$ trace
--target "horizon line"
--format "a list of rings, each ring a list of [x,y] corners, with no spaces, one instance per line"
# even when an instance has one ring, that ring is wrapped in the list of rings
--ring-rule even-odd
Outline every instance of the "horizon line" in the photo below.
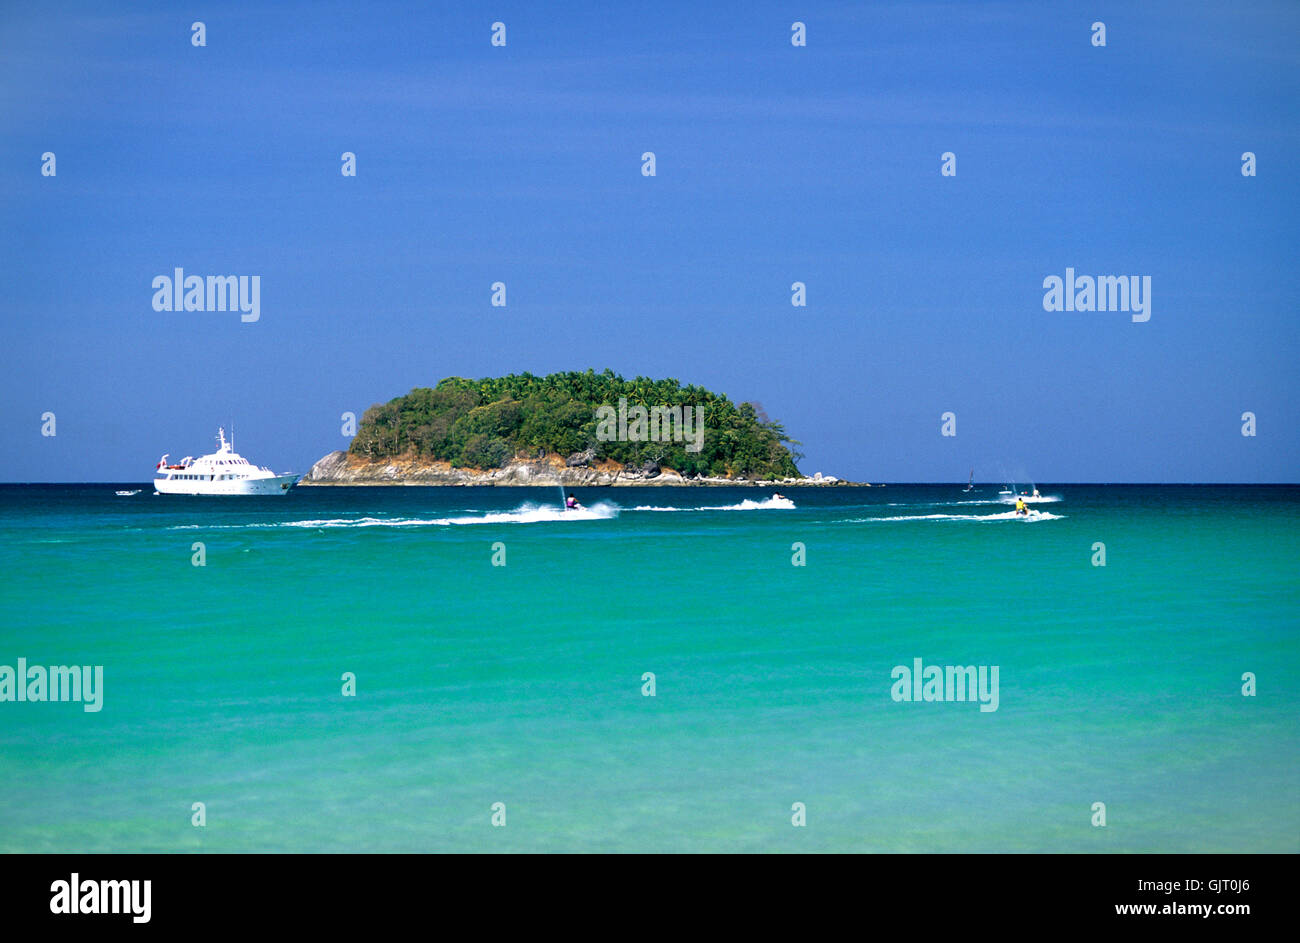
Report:
[[[1106,481],[1064,481],[1048,483],[1037,482],[1038,487],[1108,486],[1151,486],[1155,485],[1190,486],[1300,486],[1300,481]],[[93,481],[0,481],[0,486],[126,485],[153,484],[151,480]],[[959,486],[965,483],[958,481],[901,481],[851,482],[842,479],[840,483],[818,485],[827,488],[858,488],[894,485]],[[417,485],[395,482],[392,487],[451,487],[462,489],[467,487],[518,488],[548,487],[545,485],[443,485],[427,484]],[[736,482],[737,487],[759,484],[781,485],[789,482],[750,479]],[[385,486],[336,484],[324,485],[307,485],[307,487],[361,487],[372,488]],[[614,488],[618,485],[571,485],[575,488]],[[688,488],[692,485],[636,485],[642,487]],[[704,487],[725,487],[726,485],[711,484]],[[810,476],[804,476],[810,481],[815,480]],[[998,482],[984,482],[991,485]]]

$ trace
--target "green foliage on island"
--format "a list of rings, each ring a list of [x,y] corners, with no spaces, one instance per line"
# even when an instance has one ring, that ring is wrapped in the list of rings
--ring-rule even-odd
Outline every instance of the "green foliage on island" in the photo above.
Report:
[[[538,376],[529,373],[477,380],[458,377],[445,378],[433,388],[416,388],[406,395],[367,409],[349,451],[363,458],[421,457],[449,461],[453,466],[483,469],[499,467],[514,459],[589,452],[588,462],[608,460],[639,468],[652,464],[671,468],[688,477],[699,475],[770,479],[802,476],[794,463],[803,456],[787,447],[797,445],[778,422],[770,421],[754,403],[733,403],[726,396],[672,379],[624,378],[607,369],[600,373],[591,370]],[[628,411],[637,406],[694,407],[693,416],[703,409],[704,437],[700,451],[687,451],[688,441],[599,441],[597,411],[601,406],[618,410],[620,398],[626,398]]]

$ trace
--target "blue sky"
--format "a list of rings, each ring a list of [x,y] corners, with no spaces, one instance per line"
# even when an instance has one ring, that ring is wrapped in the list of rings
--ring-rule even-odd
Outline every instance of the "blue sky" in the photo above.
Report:
[[[806,3],[741,4],[134,4],[118,13],[99,5],[5,4],[0,13],[0,286],[5,294],[0,391],[0,478],[10,481],[147,480],[159,455],[208,452],[217,424],[235,420],[240,450],[256,462],[299,471],[346,442],[339,417],[446,377],[609,367],[625,375],[672,376],[759,403],[804,443],[803,469],[871,481],[986,481],[1296,481],[1300,458],[1297,416],[1300,70],[1300,4]],[[261,275],[261,320],[250,324],[227,312],[154,312],[151,280],[180,266],[190,275]],[[1077,273],[1152,277],[1151,320],[1135,324],[1125,312],[1044,312],[1043,278]],[[789,44],[792,21],[807,23],[807,47]],[[492,282],[507,283],[507,307],[489,305]],[[792,281],[807,283],[807,307],[790,305]],[[206,23],[207,47],[190,45],[192,21]],[[357,154],[357,177],[340,175],[342,152]],[[1241,176],[1242,152],[1257,154],[1258,176]],[[641,176],[642,152],[656,152],[657,176]],[[957,414],[957,436],[939,434],[944,411]],[[940,176],[943,152],[956,153],[957,176]],[[488,42],[496,20],[506,23],[506,48]],[[1106,23],[1106,47],[1090,44],[1092,22]],[[57,177],[40,175],[44,152],[56,153]],[[1256,413],[1257,436],[1240,435],[1244,411]],[[40,435],[44,412],[56,413],[57,436]]]

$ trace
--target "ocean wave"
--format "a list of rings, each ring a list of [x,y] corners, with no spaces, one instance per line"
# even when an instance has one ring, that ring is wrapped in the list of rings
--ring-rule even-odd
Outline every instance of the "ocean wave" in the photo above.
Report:
[[[435,519],[429,523],[437,525],[459,525],[587,521],[612,519],[619,515],[619,507],[607,502],[599,502],[589,507],[574,509],[566,509],[558,506],[525,504],[512,511],[502,512],[488,512],[480,515]]]
[[[761,500],[744,499],[738,504],[722,506],[683,507],[661,506],[637,506],[629,509],[633,511],[654,512],[727,511],[748,510],[792,510],[796,507],[791,499],[784,497],[771,497]]]
[[[945,500],[901,502],[888,502],[882,506],[888,507],[940,507],[981,505],[986,506],[993,504],[1002,503],[997,497],[982,499]]]
[[[610,503],[600,502],[588,508],[567,510],[555,505],[538,505],[526,503],[511,511],[490,512],[474,515],[434,518],[380,518],[374,517],[319,519],[265,523],[214,525],[193,524],[176,526],[170,529],[262,529],[289,528],[318,529],[376,527],[413,527],[552,522],[565,522],[603,520],[618,517],[619,509]]]
[[[1013,511],[983,515],[941,514],[907,515],[845,519],[836,523],[867,523],[921,521],[960,521],[975,522],[1012,521],[1031,522],[1063,519],[1064,515],[1035,511],[1028,516],[1022,516]]]

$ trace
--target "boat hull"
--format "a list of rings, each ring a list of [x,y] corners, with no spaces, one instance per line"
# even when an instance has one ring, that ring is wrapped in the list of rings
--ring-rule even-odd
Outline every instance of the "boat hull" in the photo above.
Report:
[[[178,480],[154,479],[154,487],[158,494],[175,494],[197,496],[229,496],[287,494],[303,476],[297,475],[284,475],[265,478],[205,481],[199,480]]]

